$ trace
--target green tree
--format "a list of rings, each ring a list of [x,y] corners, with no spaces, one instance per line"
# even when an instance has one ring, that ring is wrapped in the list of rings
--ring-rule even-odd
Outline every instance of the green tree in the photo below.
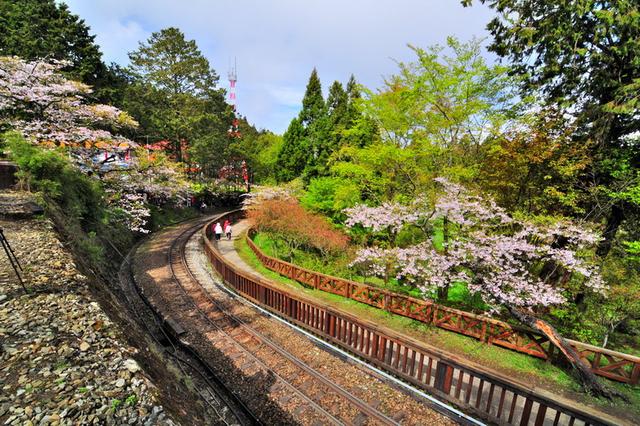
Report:
[[[224,92],[216,88],[218,77],[193,40],[186,40],[183,33],[177,28],[167,28],[155,33],[145,42],[141,42],[137,50],[129,54],[131,62],[129,70],[135,81],[125,100],[125,106],[141,123],[145,133],[155,139],[167,139],[172,142],[174,154],[180,162],[183,158],[183,146],[185,142],[199,145],[195,153],[206,153],[207,147],[218,152],[231,121],[231,111],[224,99]],[[196,160],[203,162],[208,161],[210,156],[197,156]]]
[[[352,181],[335,177],[321,177],[312,180],[309,185],[305,194],[300,200],[301,204],[306,208],[312,211],[321,213],[330,217],[337,222],[344,221],[345,217],[343,210],[349,207],[353,207],[356,203],[360,201],[360,188]]]
[[[307,163],[308,149],[305,143],[305,130],[300,120],[295,117],[291,122],[287,130],[283,136],[282,148],[278,154],[276,162],[276,179],[280,182],[284,182],[289,181],[301,175]]]
[[[584,172],[590,165],[592,161],[590,154],[591,145],[572,139],[576,129],[575,124],[566,119],[560,111],[548,108],[543,110],[525,114],[503,127],[500,133],[488,139],[482,146],[481,164],[478,179],[483,188],[492,192],[499,204],[512,211],[516,210],[536,215],[549,214],[575,216],[584,212],[579,185]]]
[[[71,13],[67,5],[53,0],[0,0],[0,56],[18,56],[28,60],[44,59],[68,60],[71,64],[65,70],[68,77],[93,86],[95,98],[102,102],[110,102],[109,91],[110,82],[114,77],[102,61],[99,48],[95,41],[95,36],[89,34],[90,28],[78,16]]]
[[[304,127],[307,128],[320,118],[326,114],[325,103],[322,93],[321,83],[317,73],[316,67],[314,68],[310,76],[302,102],[302,109],[299,114],[299,120]]]
[[[140,42],[139,47],[136,51],[129,53],[131,64],[130,69],[132,73],[156,88],[172,95],[188,94],[196,96],[207,96],[217,83],[218,77],[198,48],[194,40],[186,40],[184,35],[178,28],[170,27],[153,33],[146,42]]]
[[[349,126],[353,125],[353,123],[359,119],[361,115],[358,106],[358,102],[362,97],[359,87],[354,75],[352,73],[346,87],[347,101],[347,114],[348,118],[347,121]]]
[[[585,176],[592,184],[586,194],[590,195],[590,219],[606,220],[605,238],[597,252],[603,256],[607,254],[620,227],[631,212],[637,208],[619,199],[611,199],[608,194],[633,183],[640,160],[640,146],[624,146],[622,137],[640,129],[640,122],[637,118],[639,101],[640,71],[640,5],[637,1],[627,0],[608,2],[597,0],[583,0],[567,2],[548,0],[481,0],[499,13],[489,24],[488,28],[494,39],[489,49],[513,63],[513,72],[522,77],[523,93],[541,96],[546,102],[572,111],[578,118],[579,137],[584,141],[591,139],[595,142],[592,155],[596,161]],[[464,0],[462,4],[469,5],[473,0]]]
[[[276,176],[278,153],[281,151],[283,143],[283,137],[279,135],[269,132],[264,132],[257,138],[256,145],[259,147],[256,158],[255,174],[257,182],[272,183],[276,182]]]
[[[307,183],[313,176],[317,176],[326,162],[326,147],[330,133],[330,123],[328,118],[326,105],[322,94],[321,83],[315,67],[310,76],[302,102],[302,108],[297,118],[292,121],[287,131],[283,136],[283,144],[277,160],[278,170],[276,174],[278,181],[287,181],[304,174]]]
[[[373,130],[378,132],[377,138],[368,137],[369,144],[359,151],[356,143],[341,152],[340,159],[334,170],[345,177],[355,172],[349,170],[349,163],[354,164],[368,190],[363,191],[363,197],[384,200],[417,195],[431,187],[435,176],[447,176],[457,180],[474,180],[478,174],[483,144],[492,129],[499,128],[508,116],[512,107],[511,84],[505,67],[488,65],[481,55],[479,40],[463,43],[451,37],[447,41],[450,54],[446,54],[443,47],[437,46],[426,49],[411,47],[418,58],[412,62],[399,64],[399,73],[388,77],[383,88],[376,92],[366,90],[362,101],[354,94],[356,115],[361,107],[361,115],[346,133],[356,141]]]
[[[374,121],[370,117],[363,115],[363,103],[362,96],[359,85],[355,79],[354,75],[351,75],[346,87],[347,103],[345,125],[341,137],[341,145],[345,144],[359,147],[363,147],[373,142],[378,134],[378,129]]]
[[[340,82],[334,81],[329,90],[326,105],[329,118],[334,131],[341,130],[338,128],[345,126],[346,120],[347,120],[348,96]]]

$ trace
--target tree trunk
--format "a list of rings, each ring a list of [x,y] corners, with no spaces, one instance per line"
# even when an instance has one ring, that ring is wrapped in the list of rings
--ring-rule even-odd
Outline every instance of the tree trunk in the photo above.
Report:
[[[557,347],[571,365],[586,392],[592,395],[604,397],[610,400],[617,396],[627,402],[627,398],[619,392],[604,385],[597,379],[595,375],[581,359],[573,347],[571,347],[555,328],[545,321],[523,312],[511,306],[506,306],[511,315],[524,324],[541,333],[549,339],[550,343]]]
[[[447,216],[443,217],[443,247],[445,256],[448,255],[449,237],[449,222]],[[448,298],[449,283],[448,282],[442,287],[438,288],[437,294],[438,300],[442,302],[447,302]]]
[[[449,286],[450,285],[446,284],[442,287],[439,287],[437,291],[437,296],[439,301],[444,302],[448,301],[448,294]]]
[[[621,205],[615,203],[611,208],[607,220],[606,228],[603,234],[604,239],[599,244],[595,253],[602,258],[606,257],[610,250],[614,239],[621,224],[624,219],[624,211]]]

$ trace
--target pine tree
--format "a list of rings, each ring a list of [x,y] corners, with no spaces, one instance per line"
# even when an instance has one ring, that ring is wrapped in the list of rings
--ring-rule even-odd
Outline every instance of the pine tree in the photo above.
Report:
[[[146,43],[141,43],[136,51],[128,53],[131,63],[130,70],[144,81],[151,84],[157,89],[171,93],[172,95],[189,94],[201,97],[206,96],[208,91],[215,87],[219,79],[215,71],[211,69],[208,61],[199,50],[194,40],[186,40],[184,34],[179,28],[170,27],[153,33]]]
[[[323,98],[321,84],[316,68],[314,68],[310,76],[302,103],[302,109],[298,117],[302,125],[306,128],[313,124],[313,122],[321,118],[325,113],[325,103]]]
[[[353,74],[352,73],[346,87],[347,104],[346,109],[345,126],[342,132],[342,139],[341,144],[345,144],[359,147],[363,147],[370,144],[377,134],[378,129],[373,121],[363,115],[360,109],[359,104],[362,98],[359,86]]]
[[[312,156],[309,160],[304,173],[305,181],[309,182],[311,178],[318,176],[324,176],[328,174],[328,165],[331,155],[341,146],[342,134],[345,128],[347,116],[347,107],[348,99],[341,83],[335,80],[330,88],[326,105],[326,113],[310,125],[307,131],[311,146],[313,150]]]
[[[305,141],[305,130],[300,120],[295,117],[291,122],[287,130],[283,136],[283,143],[282,148],[278,155],[276,163],[276,179],[280,182],[289,181],[301,175],[307,163],[308,151]]]
[[[359,110],[357,108],[357,101],[361,98],[361,94],[357,83],[355,78],[352,73],[346,87],[347,103],[347,117],[348,127],[352,126],[355,121],[359,118],[360,114]]]
[[[231,121],[230,110],[224,100],[223,92],[216,88],[218,76],[198,48],[194,40],[186,40],[184,34],[177,28],[167,28],[153,34],[146,42],[141,43],[136,51],[129,53],[131,64],[129,71],[135,83],[131,88],[125,105],[140,122],[146,133],[157,139],[171,139],[174,153],[178,160],[182,160],[182,150],[183,142],[200,145],[193,153],[202,153],[202,156],[196,155],[196,160],[209,163],[209,168],[215,168],[221,159],[221,143],[226,140],[226,132]],[[209,157],[204,155],[208,148],[215,149],[216,161],[212,163]]]
[[[337,81],[334,81],[329,90],[327,101],[327,111],[333,126],[336,127],[344,124],[347,117],[348,97],[347,93],[345,92],[341,83]]]

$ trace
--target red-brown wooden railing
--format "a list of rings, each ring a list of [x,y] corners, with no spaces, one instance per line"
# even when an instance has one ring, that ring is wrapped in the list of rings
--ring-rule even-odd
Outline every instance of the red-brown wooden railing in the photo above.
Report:
[[[225,260],[211,240],[211,229],[209,224],[202,228],[205,252],[213,267],[236,292],[273,313],[342,348],[366,360],[372,364],[412,384],[489,422],[502,425],[538,426],[547,425],[622,425],[623,421],[524,384],[468,361],[460,359],[431,346],[354,316],[349,313],[284,289],[254,274],[244,272]],[[217,219],[235,219],[243,214],[236,211]]]
[[[418,299],[371,286],[305,269],[291,263],[264,254],[252,240],[255,231],[251,227],[247,233],[246,241],[263,265],[273,271],[315,289],[346,297],[384,310],[474,338],[487,343],[503,347],[543,359],[549,359],[555,348],[544,335],[530,329],[510,325],[502,321],[437,304],[431,301]],[[640,380],[640,358],[626,354],[572,340],[568,340],[578,353],[583,361],[596,374],[612,380],[637,385]]]

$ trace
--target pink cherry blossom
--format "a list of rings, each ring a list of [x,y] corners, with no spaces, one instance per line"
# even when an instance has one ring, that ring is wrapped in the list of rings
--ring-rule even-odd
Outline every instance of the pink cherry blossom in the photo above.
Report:
[[[491,306],[508,305],[522,307],[547,306],[565,302],[562,286],[553,281],[555,276],[549,272],[546,276],[533,273],[544,265],[552,265],[554,269],[579,276],[585,289],[602,293],[607,289],[596,266],[577,255],[578,251],[594,245],[601,238],[593,231],[568,221],[561,221],[545,226],[513,218],[492,200],[474,193],[443,178],[437,180],[443,189],[442,194],[432,206],[423,198],[406,205],[387,203],[378,207],[358,206],[347,210],[347,226],[361,225],[374,231],[388,229],[397,232],[406,224],[415,224],[424,220],[433,221],[444,217],[455,227],[454,238],[448,243],[446,252],[436,250],[430,240],[410,247],[385,249],[370,247],[360,250],[352,265],[365,265],[374,274],[381,276],[393,271],[397,277],[412,283],[427,293],[456,281],[466,282],[469,290],[480,295]]]
[[[128,114],[112,106],[86,104],[86,98],[91,92],[90,87],[82,83],[69,80],[61,74],[61,69],[68,63],[60,61],[26,61],[17,57],[0,57],[0,113],[9,119],[9,124],[24,134],[30,140],[64,146],[75,149],[81,144],[78,149],[86,150],[97,142],[103,143],[99,148],[113,151],[136,147],[135,143],[121,136],[113,135],[111,131],[126,128],[135,128],[137,124]],[[91,163],[85,158],[87,164]]]

